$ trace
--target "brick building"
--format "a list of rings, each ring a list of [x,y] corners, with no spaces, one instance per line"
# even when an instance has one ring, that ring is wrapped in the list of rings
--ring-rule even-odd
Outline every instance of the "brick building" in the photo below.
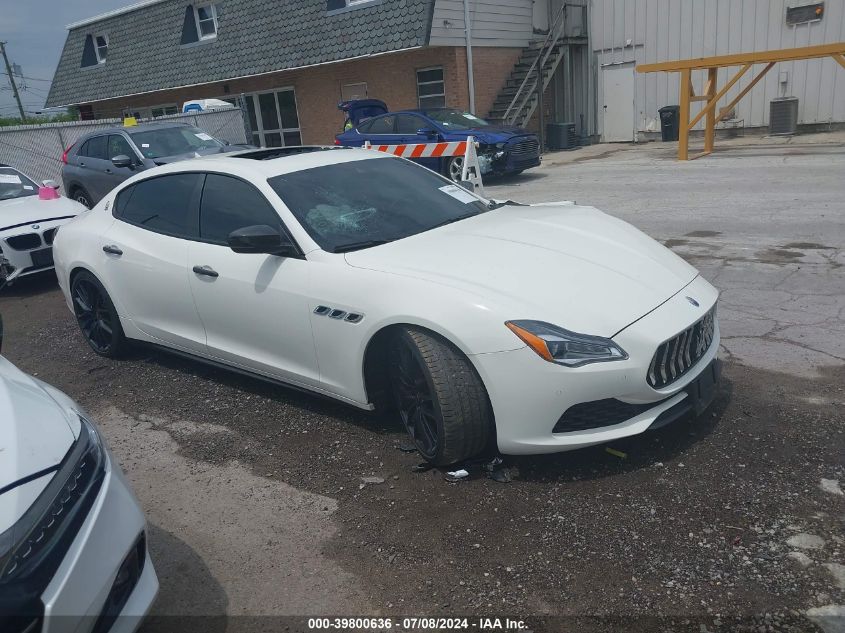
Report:
[[[205,0],[150,0],[67,26],[68,34],[47,102],[48,106],[78,106],[84,118],[114,117],[129,114],[152,116],[176,112],[186,100],[206,98],[236,99],[242,96],[257,144],[269,146],[305,143],[328,143],[342,127],[343,115],[335,108],[340,99],[369,97],[383,99],[392,110],[441,105],[471,110],[482,115],[502,115],[549,30],[554,14],[561,13],[562,0],[469,0],[467,8],[460,0]],[[472,42],[472,91],[467,62],[467,40],[464,29],[464,9],[469,10]],[[580,27],[569,30],[572,47],[584,43],[582,15]],[[550,87],[545,112],[554,117],[554,90]],[[549,59],[549,82],[559,60]],[[528,106],[520,123],[526,123],[533,110]]]

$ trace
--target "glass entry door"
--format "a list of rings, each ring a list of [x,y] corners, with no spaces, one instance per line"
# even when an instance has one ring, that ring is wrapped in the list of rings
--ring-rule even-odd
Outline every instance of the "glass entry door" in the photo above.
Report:
[[[285,88],[278,90],[251,94],[245,96],[246,106],[253,134],[252,143],[262,147],[280,147],[294,145],[301,145],[301,138],[296,101],[294,88]]]

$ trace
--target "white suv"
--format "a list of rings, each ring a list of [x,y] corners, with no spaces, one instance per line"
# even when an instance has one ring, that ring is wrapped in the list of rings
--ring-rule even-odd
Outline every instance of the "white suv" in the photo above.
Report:
[[[97,631],[130,632],[136,629],[158,592],[158,581],[148,553],[144,516],[119,467],[115,464],[98,431],[83,410],[64,393],[24,373],[0,355],[0,545],[0,631],[7,633],[49,631]]]

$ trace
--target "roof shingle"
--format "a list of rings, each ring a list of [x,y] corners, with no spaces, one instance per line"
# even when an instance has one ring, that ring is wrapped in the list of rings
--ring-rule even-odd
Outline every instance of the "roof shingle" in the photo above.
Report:
[[[218,16],[218,36],[212,40],[189,45],[180,45],[185,8],[191,4],[186,0],[167,0],[70,28],[47,100],[47,107],[77,104],[163,89],[186,86],[311,65],[426,45],[430,34],[433,0],[382,0],[339,12],[326,12],[326,0],[220,0],[215,3]],[[81,61],[86,35],[105,32],[109,39],[108,59],[104,64],[82,68]]]

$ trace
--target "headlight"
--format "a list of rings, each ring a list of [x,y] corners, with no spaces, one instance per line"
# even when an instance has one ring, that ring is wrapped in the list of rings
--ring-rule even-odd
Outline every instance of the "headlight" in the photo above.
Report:
[[[14,525],[0,535],[0,593],[4,592],[3,585],[21,582],[30,588],[48,582],[63,559],[95,499],[103,481],[105,469],[105,451],[95,427],[80,415],[81,426],[79,436],[63,459],[56,473],[32,505]]]
[[[498,149],[500,150],[505,148],[506,144],[505,142],[501,142],[495,144],[496,149]]]
[[[627,360],[628,354],[612,340],[602,337],[575,333],[545,322],[532,320],[516,320],[505,322],[506,326],[540,356],[547,361],[571,367],[578,367],[589,363],[622,360]]]

